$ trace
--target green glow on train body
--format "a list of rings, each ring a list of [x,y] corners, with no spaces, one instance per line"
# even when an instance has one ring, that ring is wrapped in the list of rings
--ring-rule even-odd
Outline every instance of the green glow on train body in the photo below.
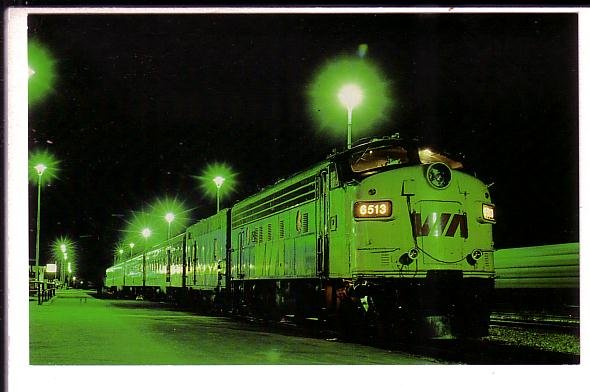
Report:
[[[252,311],[267,316],[293,315],[297,318],[324,317],[334,322],[361,303],[367,303],[365,311],[383,315],[385,324],[394,319],[413,320],[426,326],[437,317],[449,325],[456,336],[483,336],[487,334],[494,273],[494,247],[491,230],[495,222],[495,208],[487,188],[481,181],[462,170],[462,164],[436,151],[392,137],[372,140],[331,156],[321,163],[278,182],[216,214],[191,225],[185,232],[106,270],[106,284],[124,296],[139,295],[194,298],[197,302],[231,307],[232,311]]]

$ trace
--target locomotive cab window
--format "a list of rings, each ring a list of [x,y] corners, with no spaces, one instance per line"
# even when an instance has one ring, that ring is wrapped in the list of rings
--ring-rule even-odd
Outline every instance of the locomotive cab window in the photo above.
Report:
[[[353,154],[350,159],[350,164],[351,168],[354,173],[359,173],[390,166],[395,166],[405,164],[409,162],[408,152],[404,147],[398,146],[385,146],[387,147],[372,148]]]
[[[463,169],[463,163],[454,160],[443,154],[433,150],[430,148],[425,148],[423,147],[418,150],[419,159],[422,164],[427,164],[440,162],[444,163],[452,169]]]

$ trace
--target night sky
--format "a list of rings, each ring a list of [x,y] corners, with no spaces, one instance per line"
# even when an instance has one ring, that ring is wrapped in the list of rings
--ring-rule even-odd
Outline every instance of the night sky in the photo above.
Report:
[[[577,18],[575,14],[416,14],[160,15],[30,15],[28,35],[45,45],[56,60],[56,80],[53,91],[29,110],[29,149],[46,148],[61,160],[60,178],[42,191],[41,261],[46,260],[50,241],[64,234],[75,240],[79,249],[79,276],[97,281],[112,262],[112,251],[132,211],[139,211],[146,203],[165,195],[178,196],[192,210],[192,222],[215,212],[215,201],[204,197],[194,176],[200,174],[208,162],[224,161],[239,172],[239,183],[231,201],[239,200],[326,157],[333,149],[345,147],[346,114],[343,109],[341,137],[321,131],[311,119],[306,89],[319,69],[329,60],[342,55],[355,56],[359,44],[368,44],[367,59],[377,65],[389,81],[394,104],[392,114],[369,134],[377,137],[399,132],[402,137],[419,137],[444,149],[464,154],[468,168],[487,184],[494,183],[490,191],[498,213],[494,232],[496,248],[502,248],[578,241],[578,95]],[[30,255],[34,260],[36,188],[30,185]]]

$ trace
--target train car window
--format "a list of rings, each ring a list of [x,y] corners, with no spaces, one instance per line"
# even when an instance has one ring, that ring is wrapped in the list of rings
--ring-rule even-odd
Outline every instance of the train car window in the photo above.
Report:
[[[329,168],[329,173],[330,189],[336,188],[340,186],[338,175],[335,164],[331,164]]]
[[[408,152],[404,147],[398,146],[385,146],[387,147],[369,148],[363,151],[353,154],[350,158],[350,165],[353,172],[359,173],[384,167],[400,165],[409,163]]]
[[[440,162],[444,163],[452,169],[463,169],[463,164],[450,158],[449,157],[430,148],[420,148],[418,151],[419,159],[422,164],[427,164]]]

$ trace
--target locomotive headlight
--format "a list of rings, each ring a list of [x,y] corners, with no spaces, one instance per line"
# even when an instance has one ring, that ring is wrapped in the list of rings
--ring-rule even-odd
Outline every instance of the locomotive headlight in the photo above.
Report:
[[[441,162],[437,162],[430,165],[427,169],[426,173],[426,177],[430,185],[438,189],[444,189],[448,187],[451,181],[452,176],[452,172],[450,168],[445,164]]]
[[[386,218],[392,216],[392,202],[388,200],[384,200],[380,201],[357,201],[354,205],[353,210],[353,214],[355,218]]]
[[[484,221],[493,222],[495,222],[495,206],[488,204],[482,204],[482,217]]]
[[[466,259],[469,264],[471,265],[475,265],[479,259],[483,256],[483,254],[482,250],[478,249],[475,249],[468,255]]]

